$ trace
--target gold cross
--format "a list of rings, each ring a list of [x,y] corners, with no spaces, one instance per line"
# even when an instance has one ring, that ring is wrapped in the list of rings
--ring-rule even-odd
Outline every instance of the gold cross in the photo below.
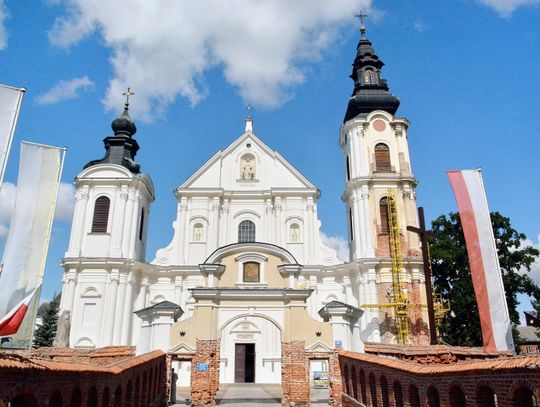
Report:
[[[125,107],[127,108],[129,105],[129,97],[135,95],[135,93],[131,92],[130,87],[128,87],[126,92],[123,92],[122,95],[127,97],[126,98]]]

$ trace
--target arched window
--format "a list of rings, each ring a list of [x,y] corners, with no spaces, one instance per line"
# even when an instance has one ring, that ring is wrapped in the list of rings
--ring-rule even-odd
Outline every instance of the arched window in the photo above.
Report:
[[[260,264],[256,262],[247,262],[243,263],[243,282],[252,283],[256,283],[260,282]]]
[[[388,208],[388,198],[386,197],[382,197],[379,203],[379,208],[381,224],[381,233],[385,234],[389,233],[389,229]]]
[[[240,243],[251,242],[255,242],[255,238],[256,234],[255,235],[256,228],[255,230],[255,225],[252,221],[248,220],[244,220],[239,224],[238,229],[238,242]]]
[[[105,196],[101,196],[96,199],[95,204],[91,232],[94,233],[106,233],[107,229],[109,213],[110,205],[110,199]]]
[[[413,385],[409,385],[409,403],[410,407],[420,407],[420,401],[419,392],[417,387]]]
[[[536,398],[532,391],[526,387],[520,387],[514,391],[512,401],[512,406],[519,407],[534,407],[538,406]]]
[[[392,172],[389,147],[383,143],[378,143],[375,147],[375,168],[377,172]]]
[[[351,370],[352,391],[352,397],[356,400],[358,400],[358,384],[356,374],[356,370],[354,366],[353,366]]]
[[[380,388],[382,400],[382,403],[383,407],[390,407],[390,403],[388,387],[387,381],[385,377],[386,376],[381,376],[380,379]]]
[[[49,407],[61,407],[63,406],[63,402],[62,395],[60,391],[56,391],[51,397],[49,401]]]
[[[122,405],[122,389],[121,385],[118,385],[115,392],[114,397],[114,407],[121,407]]]
[[[256,178],[255,163],[255,157],[251,154],[245,154],[241,157],[240,166],[240,179],[247,180],[251,180]]]
[[[198,222],[199,223],[195,223],[193,227],[193,242],[203,242],[204,240],[204,234],[203,236],[204,230],[204,226],[202,223]]]
[[[440,403],[438,390],[434,387],[430,386],[427,391],[428,405],[430,407],[440,407]]]
[[[97,392],[96,387],[92,386],[88,393],[87,402],[87,407],[98,407],[98,396]]]
[[[365,70],[364,73],[364,84],[371,84],[371,71],[369,70]]]
[[[143,207],[141,211],[139,230],[139,240],[141,240],[142,242],[143,236],[144,227],[145,215],[145,211]]]
[[[79,387],[76,387],[73,392],[72,394],[70,406],[73,407],[80,407],[82,404],[82,398],[81,391]]]
[[[404,405],[403,400],[402,389],[401,385],[398,381],[394,381],[393,386],[394,399],[394,403],[395,407],[403,407]]]
[[[466,401],[465,396],[463,390],[457,385],[455,385],[451,387],[449,391],[450,407],[466,407]]]
[[[351,178],[350,163],[350,161],[349,156],[347,156],[346,159],[346,172],[347,180],[348,182]]]
[[[361,392],[361,400],[358,400],[365,404],[369,403],[368,402],[367,395],[366,383],[365,380],[365,375],[363,370],[360,370],[359,375],[359,380]]]
[[[344,367],[344,379],[345,389],[345,393],[350,396],[350,391],[349,372],[348,367],[346,364]]]
[[[16,396],[18,397],[13,398],[9,404],[12,407],[32,407],[36,406],[37,407],[38,403],[36,397],[32,394],[24,394],[20,395]]]
[[[109,388],[107,387],[104,388],[102,399],[102,407],[109,407],[110,395]]]
[[[476,397],[477,404],[486,407],[496,407],[495,399],[495,395],[493,391],[490,387],[486,386],[482,386],[477,390]]]
[[[290,226],[289,235],[289,239],[291,243],[297,243],[301,241],[300,234],[300,226],[296,223],[292,223]]]

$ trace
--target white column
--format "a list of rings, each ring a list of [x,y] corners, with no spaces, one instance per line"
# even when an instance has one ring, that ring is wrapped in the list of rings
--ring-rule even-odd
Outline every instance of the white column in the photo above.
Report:
[[[179,202],[178,207],[176,229],[177,236],[178,259],[177,258],[178,264],[182,265],[186,264],[186,245],[185,234],[187,219],[187,215],[188,205],[186,197],[182,197]],[[206,232],[208,233],[208,229]]]
[[[148,278],[144,276],[141,280],[139,293],[135,302],[135,306],[133,311],[137,311],[141,309],[145,308],[148,284]],[[131,317],[135,322],[132,329],[132,339],[131,343],[134,344],[138,341],[140,333],[141,333],[142,319],[132,313]]]
[[[315,253],[315,240],[314,213],[315,208],[314,207],[313,197],[308,197],[306,209],[307,209],[308,233],[308,239],[309,246],[307,254],[309,254],[308,259],[309,257],[308,263],[312,264],[316,264]]]
[[[367,185],[362,185],[362,191],[360,195],[363,201],[364,232],[365,246],[365,250],[364,257],[374,257],[375,253],[373,241],[373,235],[374,237],[373,229],[374,225],[373,219],[370,215],[370,200],[369,189]]]
[[[114,319],[115,321],[114,328],[113,345],[120,345],[122,330],[122,322],[125,317],[124,310],[126,291],[126,287],[127,283],[126,279],[127,277],[125,272],[119,272],[119,286],[117,292],[118,292],[116,306],[114,312]]]
[[[369,292],[370,304],[378,304],[378,298],[376,282],[376,272],[375,268],[370,268],[368,271],[368,288]],[[370,340],[374,342],[380,342],[379,313],[379,309],[372,309],[372,314],[369,322],[371,326],[371,331]]]
[[[128,196],[127,187],[123,186],[119,190],[116,195],[116,209],[114,214],[112,230],[111,231],[111,238],[112,242],[111,251],[111,257],[121,257],[121,247],[122,241],[125,222],[125,212]]]
[[[65,309],[66,309],[71,312],[71,315],[73,315],[73,310],[75,291],[77,270],[75,269],[70,269],[66,276],[67,280],[67,286],[66,305]]]
[[[363,213],[359,209],[359,200],[357,196],[357,192],[356,190],[352,192],[352,196],[350,200],[352,203],[352,220],[353,238],[354,250],[352,254],[354,259],[360,258],[363,254],[361,248],[363,237],[362,228],[363,228],[362,224],[365,223],[363,217]]]
[[[209,252],[213,252],[218,246],[220,229],[219,231],[219,219],[220,201],[220,197],[214,197],[211,203],[211,223],[213,226],[213,232],[211,236],[209,236],[208,242],[210,247],[209,248]]]
[[[134,225],[134,220],[137,221],[139,216],[136,213],[134,217],[135,195],[135,190],[131,187],[128,192],[128,198],[126,206],[125,219],[126,226],[122,238],[122,257],[126,258],[130,258],[130,245],[131,241],[135,241],[138,237],[136,222]],[[135,233],[132,232],[135,230]]]
[[[116,320],[115,315],[116,306],[118,290],[119,276],[119,269],[112,269],[110,273],[110,282],[108,286],[107,293],[107,301],[106,312],[103,314],[109,317],[104,319],[108,322],[106,322],[106,328],[102,335],[104,339],[102,345],[102,346],[113,345],[113,338],[114,328]]]
[[[133,309],[132,299],[134,280],[133,273],[134,272],[130,271],[127,276],[126,283],[126,290],[122,320],[122,332],[121,336],[120,345],[126,346],[131,344],[130,341],[131,326]]]
[[[365,176],[369,175],[369,169],[370,155],[367,149],[366,137],[366,133],[363,128],[363,125],[355,130],[357,140],[358,144],[357,161],[359,165],[359,176]]]
[[[282,208],[283,210],[281,197],[275,197],[275,205],[274,203],[275,211],[275,244],[279,246],[282,246]]]
[[[273,242],[272,231],[273,231],[272,212],[273,206],[272,208],[272,203],[270,199],[266,199],[265,203],[264,222],[264,232],[265,242]]]
[[[131,223],[131,238],[129,238],[129,251],[127,255],[130,259],[140,258],[140,256],[135,253],[135,249],[137,240],[138,240],[137,229],[139,218],[140,217],[136,214],[140,214],[141,203],[142,199],[143,199],[139,190],[136,189],[133,204],[133,209],[131,219],[128,219],[127,222]],[[146,223],[149,217],[149,210],[145,212]],[[135,214],[135,216],[132,215]]]
[[[174,302],[179,305],[181,304],[182,290],[182,277],[181,275],[178,275],[174,276]]]
[[[229,200],[225,198],[221,207],[220,222],[219,232],[220,238],[219,237],[218,247],[220,247],[228,244],[228,228]]]
[[[345,302],[350,305],[354,305],[354,300],[352,290],[351,281],[349,276],[343,276],[343,284],[345,296]]]
[[[65,256],[73,257],[77,257],[81,255],[81,246],[84,233],[84,228],[87,215],[86,215],[89,197],[88,187],[84,186],[78,190],[76,196],[76,202],[74,210],[72,228],[68,252]]]

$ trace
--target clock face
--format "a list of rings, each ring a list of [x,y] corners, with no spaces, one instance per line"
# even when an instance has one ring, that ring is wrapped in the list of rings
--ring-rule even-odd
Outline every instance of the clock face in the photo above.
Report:
[[[386,125],[384,121],[382,120],[376,120],[373,122],[373,126],[376,131],[381,132],[385,130],[386,129]]]

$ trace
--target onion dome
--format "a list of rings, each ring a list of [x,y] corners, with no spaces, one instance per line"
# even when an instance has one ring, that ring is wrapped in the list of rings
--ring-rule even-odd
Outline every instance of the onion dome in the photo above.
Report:
[[[361,37],[357,47],[357,54],[353,64],[353,70],[350,77],[354,82],[354,89],[349,102],[345,116],[344,123],[352,119],[359,115],[366,115],[375,110],[382,110],[395,115],[400,103],[398,98],[390,93],[387,83],[381,76],[381,70],[384,65],[375,52],[371,42],[367,38],[365,34],[365,28],[363,24],[360,29]]]

